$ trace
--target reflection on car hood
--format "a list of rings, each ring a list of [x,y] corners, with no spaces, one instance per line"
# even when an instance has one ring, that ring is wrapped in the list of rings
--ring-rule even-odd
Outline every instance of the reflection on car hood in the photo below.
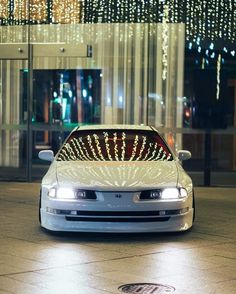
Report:
[[[61,161],[56,163],[58,185],[63,185],[85,189],[109,191],[121,190],[126,191],[135,191],[147,189],[154,189],[159,187],[176,186],[178,177],[177,173],[176,162],[172,161],[134,162],[104,162],[100,161],[88,162],[77,161],[63,162]]]

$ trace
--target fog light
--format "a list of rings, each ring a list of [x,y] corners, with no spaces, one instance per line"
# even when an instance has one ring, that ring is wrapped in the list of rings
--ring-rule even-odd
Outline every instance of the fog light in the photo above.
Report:
[[[49,207],[46,207],[46,212],[53,214],[57,214],[57,210]]]
[[[184,208],[180,210],[180,214],[183,214],[188,212],[189,210],[188,206],[187,208]]]

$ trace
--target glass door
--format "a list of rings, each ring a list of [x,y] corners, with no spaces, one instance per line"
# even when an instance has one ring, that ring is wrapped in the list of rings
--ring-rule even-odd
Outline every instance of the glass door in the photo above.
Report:
[[[76,32],[82,26],[64,25],[50,25],[32,26],[31,29],[32,48],[33,56],[32,62],[33,66],[32,89],[32,109],[31,126],[32,164],[31,169],[32,179],[40,179],[46,171],[49,163],[38,159],[38,152],[45,149],[51,149],[56,153],[64,140],[75,126],[82,124],[97,124],[101,123],[101,69],[92,63],[92,47],[81,39],[74,39]],[[27,81],[28,77],[28,73],[23,73],[22,80]]]
[[[27,140],[27,119],[28,113],[27,98],[28,94],[27,89],[28,80],[22,81],[22,73],[27,72],[28,70],[28,46],[26,42],[27,28],[18,27],[17,32],[17,40],[8,32],[7,27],[0,27],[0,99],[0,180],[6,181],[11,180],[26,180],[27,176],[28,153]]]

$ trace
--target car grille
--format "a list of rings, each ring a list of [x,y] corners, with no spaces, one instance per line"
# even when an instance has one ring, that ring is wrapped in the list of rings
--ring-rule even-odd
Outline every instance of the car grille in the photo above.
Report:
[[[113,218],[107,217],[103,218],[95,217],[87,217],[71,216],[67,216],[65,217],[67,221],[73,221],[96,222],[162,222],[167,221],[171,218],[170,217],[166,217],[150,218]]]

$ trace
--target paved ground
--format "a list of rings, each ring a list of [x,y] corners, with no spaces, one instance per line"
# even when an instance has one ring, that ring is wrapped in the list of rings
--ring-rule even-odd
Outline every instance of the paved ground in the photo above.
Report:
[[[196,188],[196,200],[197,214],[194,228],[189,233],[116,235],[94,234],[71,234],[51,235],[40,229],[37,220],[37,209],[39,184],[15,183],[8,183],[0,182],[0,293],[38,294],[51,293],[93,294],[122,293],[117,289],[120,285],[131,283],[139,283],[146,282],[172,286],[173,293],[184,294],[209,294],[213,293],[236,294],[236,189],[210,188]],[[160,289],[158,291],[144,293],[171,293]],[[131,292],[142,294],[143,292]]]

